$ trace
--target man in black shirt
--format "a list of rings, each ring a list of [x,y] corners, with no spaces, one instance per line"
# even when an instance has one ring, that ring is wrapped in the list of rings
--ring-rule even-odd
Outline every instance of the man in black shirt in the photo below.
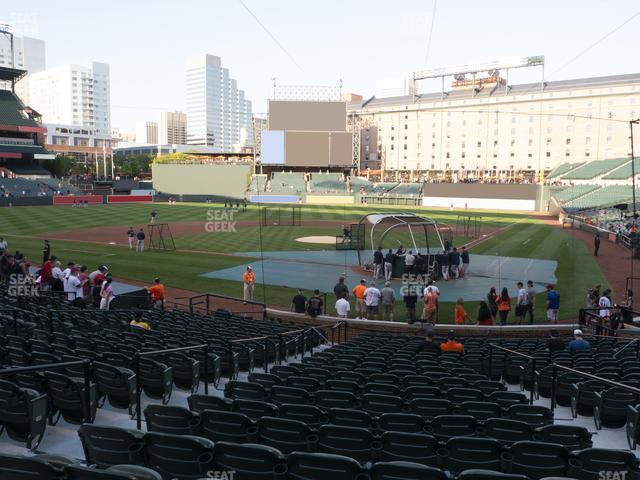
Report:
[[[308,299],[307,304],[307,311],[310,316],[315,317],[322,313],[323,302],[320,296],[320,293],[318,289],[314,289],[314,295]]]
[[[395,256],[390,248],[384,258],[384,262],[385,280],[389,281],[392,277],[393,264],[395,257]]]
[[[348,287],[344,284],[345,280],[342,276],[338,278],[338,283],[335,285],[333,290],[336,298],[336,300],[343,298],[347,299],[349,295],[349,291]]]
[[[382,272],[384,258],[384,254],[382,253],[382,249],[383,248],[379,247],[374,253],[373,257],[374,271],[374,279],[379,279]]]
[[[307,300],[303,293],[303,289],[298,289],[298,293],[294,296],[292,300],[291,311],[304,314],[305,312],[305,308]]]
[[[451,275],[456,279],[459,278],[460,253],[458,252],[456,247],[453,247],[452,251],[449,254],[449,259]]]
[[[407,322],[410,324],[414,324],[416,317],[416,305],[418,298],[415,286],[411,285],[406,287],[405,294],[403,295],[403,299],[406,311]]]
[[[601,239],[599,233],[596,233],[594,240],[594,256],[598,256],[598,254],[600,246]]]
[[[548,350],[552,353],[558,351],[562,351],[566,349],[566,342],[561,339],[557,337],[557,331],[550,331],[550,337],[547,341],[546,345]]]
[[[430,330],[426,335],[425,340],[417,346],[416,354],[419,354],[421,352],[432,352],[437,354],[441,353],[440,345],[434,341],[434,335]]]
[[[145,234],[142,228],[140,228],[140,229],[136,236],[137,240],[136,252],[143,252],[144,250],[144,246]]]

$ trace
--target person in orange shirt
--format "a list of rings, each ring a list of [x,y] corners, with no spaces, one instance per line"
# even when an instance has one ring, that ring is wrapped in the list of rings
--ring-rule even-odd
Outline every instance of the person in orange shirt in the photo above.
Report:
[[[354,287],[352,291],[356,299],[356,320],[361,318],[365,318],[366,311],[366,307],[364,298],[364,294],[366,290],[366,280],[361,278],[360,284]]]
[[[164,308],[165,290],[165,286],[161,283],[159,278],[155,278],[153,286],[147,288],[147,291],[150,293],[152,302],[154,308]]]
[[[248,266],[243,276],[243,298],[245,303],[253,300],[254,287],[255,281],[255,275],[253,271],[252,266]]]
[[[501,326],[506,326],[507,322],[508,315],[511,308],[510,303],[511,299],[508,293],[508,290],[505,286],[502,290],[500,295],[496,299],[500,321]]]
[[[441,343],[440,348],[441,352],[457,352],[463,355],[464,351],[464,346],[462,343],[455,341],[455,334],[453,330],[450,330],[448,336],[447,342]]]
[[[425,291],[423,299],[424,300],[423,315],[423,321],[434,324],[436,318],[437,294],[433,292],[432,286],[428,286]]]
[[[464,308],[464,302],[463,298],[458,298],[454,311],[454,323],[458,325],[463,325],[468,318],[468,315]]]

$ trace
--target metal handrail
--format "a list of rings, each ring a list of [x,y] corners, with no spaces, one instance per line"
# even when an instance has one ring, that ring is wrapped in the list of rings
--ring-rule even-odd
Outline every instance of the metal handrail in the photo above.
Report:
[[[530,393],[529,404],[532,405],[534,401],[534,390],[533,386],[535,382],[535,378],[537,373],[536,368],[536,358],[532,356],[528,355],[491,343],[489,345],[489,365],[488,370],[489,378],[491,378],[491,374],[493,357],[493,349],[496,348],[514,355],[529,359],[531,362],[531,383],[532,387]]]

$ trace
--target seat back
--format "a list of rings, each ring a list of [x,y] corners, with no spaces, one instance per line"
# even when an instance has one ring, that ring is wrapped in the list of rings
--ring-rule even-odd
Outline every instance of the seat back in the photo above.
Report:
[[[545,477],[564,476],[567,470],[568,462],[568,451],[561,445],[530,441],[515,442],[509,449],[509,451],[502,454],[503,471],[527,476],[533,479],[540,479]]]
[[[468,469],[480,469],[496,471],[500,471],[501,465],[501,456],[502,446],[497,440],[485,438],[472,438],[456,437],[449,440],[444,448],[438,450],[437,452],[440,465],[451,472],[459,473]]]
[[[352,458],[339,455],[335,455],[323,453],[314,453],[294,452],[287,456],[287,466],[289,478],[299,480],[324,480],[328,479],[335,480],[353,480],[364,473],[362,468],[358,462]]]
[[[378,429],[383,432],[386,431],[390,431],[412,433],[424,433],[425,421],[421,416],[415,414],[407,413],[396,414],[394,413],[388,413],[380,416],[378,420]]]
[[[47,397],[34,390],[21,388],[17,385],[11,382],[0,380],[0,426],[6,428],[8,434],[12,439],[26,443],[28,449],[37,448],[44,435],[47,423],[47,412],[48,408]]]
[[[434,418],[425,427],[426,432],[432,435],[440,441],[446,441],[450,438],[460,436],[466,437],[476,435],[478,422],[474,417],[466,415],[442,415]]]
[[[312,403],[310,393],[304,389],[285,386],[274,386],[271,390],[269,398],[271,402],[277,405],[288,404],[308,404]]]
[[[213,458],[213,469],[220,471],[235,471],[237,478],[249,480],[272,480],[275,478],[283,478],[287,468],[284,458],[278,450],[267,446],[254,444],[244,444],[242,445],[224,442],[218,442],[215,447]]]
[[[328,411],[328,423],[334,425],[363,428],[367,429],[371,428],[372,419],[369,414],[361,410],[333,408]]]
[[[427,419],[431,419],[440,415],[448,415],[453,413],[454,409],[453,403],[449,400],[436,398],[416,398],[409,402],[410,411]]]
[[[377,416],[386,413],[401,413],[409,410],[406,408],[402,398],[396,396],[373,394],[364,394],[361,399],[361,409],[372,415]]]
[[[229,400],[211,395],[192,394],[187,398],[189,409],[195,412],[200,413],[206,409],[211,410],[219,410],[228,411],[231,407],[231,403]]]
[[[162,476],[158,473],[150,469],[141,466],[121,465],[110,467],[106,470],[102,470],[94,468],[90,468],[78,465],[69,465],[64,468],[64,476],[65,480],[162,480]]]
[[[275,417],[279,416],[279,408],[273,404],[264,401],[240,399],[234,399],[231,404],[231,411],[244,414],[254,421],[264,416],[270,416]]]
[[[288,454],[294,451],[311,451],[315,450],[318,438],[314,431],[304,423],[299,421],[272,417],[263,417],[257,421],[258,430],[257,437],[260,444],[270,446],[276,448],[284,454]]]
[[[148,431],[167,433],[178,435],[184,434],[187,435],[201,435],[201,422],[200,415],[182,407],[158,405],[149,405],[144,409],[144,414]]]
[[[549,425],[536,429],[533,435],[533,440],[563,445],[568,451],[579,450],[589,448],[593,445],[591,433],[584,427],[569,425],[561,425]]]
[[[402,461],[404,462],[378,462],[374,464],[370,471],[370,476],[371,480],[393,480],[397,479],[410,480],[447,480],[448,478],[443,471],[437,468],[427,466],[415,463]]]
[[[241,413],[224,411],[206,410],[200,414],[201,420],[201,430],[203,436],[214,442],[221,441],[239,443],[250,443],[255,442],[257,429],[255,423],[248,417]]]
[[[380,445],[374,442],[373,436],[369,430],[353,427],[345,427],[333,425],[322,425],[318,431],[318,451],[324,453],[339,454],[351,457],[361,463],[371,461],[376,455],[380,448]]]
[[[214,443],[205,438],[185,435],[176,435],[154,432],[149,432],[144,435],[144,449],[147,466],[160,473],[163,478],[198,479],[206,477],[207,472],[212,469],[213,451]]]
[[[85,423],[81,425],[78,434],[81,440],[87,464],[105,468],[114,465],[123,464],[144,465],[143,446],[143,432],[127,429],[94,425]]]
[[[416,433],[409,433],[388,431],[381,434],[381,446],[380,459],[384,461],[394,462],[399,461],[406,461],[434,467],[438,465],[436,452],[438,448],[438,442],[433,436]]]
[[[279,418],[299,421],[313,428],[317,428],[321,424],[328,423],[326,412],[314,405],[282,404],[279,409]]]
[[[60,467],[53,464],[38,456],[28,457],[0,453],[0,478],[10,480],[58,480],[62,477]],[[71,464],[71,459],[67,461]]]
[[[59,409],[66,421],[73,424],[80,424],[89,418],[94,419],[97,407],[96,400],[96,395],[97,389],[95,384],[90,384],[90,403],[88,412],[84,402],[84,381],[72,378],[65,375],[50,371],[45,371],[45,376],[48,395],[53,406]]]
[[[525,422],[501,418],[490,418],[485,421],[481,427],[482,434],[488,437],[496,439],[506,446],[519,441],[527,441],[532,439],[533,430],[531,426]]]
[[[553,423],[553,415],[551,411],[548,407],[537,405],[514,405],[509,407],[506,413],[506,417],[510,419],[523,421],[534,427],[539,427]]]

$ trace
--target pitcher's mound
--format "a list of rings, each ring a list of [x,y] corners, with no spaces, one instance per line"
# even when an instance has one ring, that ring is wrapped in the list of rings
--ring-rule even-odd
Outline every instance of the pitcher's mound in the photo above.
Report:
[[[295,240],[298,242],[304,243],[325,244],[335,244],[336,240],[336,236],[308,236],[306,237],[300,237]]]

